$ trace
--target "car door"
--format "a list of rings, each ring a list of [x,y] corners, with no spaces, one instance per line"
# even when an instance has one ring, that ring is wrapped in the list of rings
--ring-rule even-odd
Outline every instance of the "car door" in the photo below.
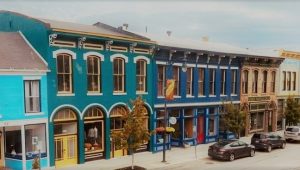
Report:
[[[230,145],[231,149],[231,150],[234,154],[236,158],[241,157],[243,153],[242,152],[243,148],[242,150],[243,147],[239,145],[239,142],[237,141],[235,142],[234,142]]]
[[[271,135],[268,136],[269,143],[273,146],[271,147],[276,147],[278,144],[278,140],[276,136],[276,135],[271,134]]]
[[[242,141],[239,141],[241,156],[242,157],[249,156],[250,152],[250,149],[252,148],[248,147],[248,144]]]

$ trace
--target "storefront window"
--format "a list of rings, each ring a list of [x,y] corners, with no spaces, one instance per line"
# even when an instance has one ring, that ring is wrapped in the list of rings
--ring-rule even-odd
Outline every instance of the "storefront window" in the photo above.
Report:
[[[25,126],[25,143],[26,159],[32,159],[36,157],[39,153],[39,149],[42,157],[46,157],[47,156],[46,152],[46,131],[45,124],[39,124],[37,125],[29,125]]]
[[[161,110],[157,111],[156,126],[157,127],[164,127],[165,125],[164,118],[164,114],[165,114],[164,110]],[[156,134],[156,143],[161,143],[162,145],[163,141],[163,135],[161,134]],[[175,131],[176,133],[176,128]]]
[[[209,130],[208,128],[209,136],[212,136],[216,134],[215,123],[216,123],[215,118],[214,116],[210,116],[209,119],[209,128],[208,126]]]
[[[15,159],[22,159],[22,150],[21,133],[21,128],[20,126],[18,127],[6,127],[5,130],[5,157]]]
[[[253,112],[255,113],[251,113],[250,122],[250,130],[259,130],[263,129],[263,122],[264,112]]]

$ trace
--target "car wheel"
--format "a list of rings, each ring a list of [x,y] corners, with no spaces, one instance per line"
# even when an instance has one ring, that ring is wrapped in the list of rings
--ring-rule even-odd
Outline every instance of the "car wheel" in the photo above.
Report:
[[[229,156],[229,161],[233,161],[235,158],[235,156],[232,152]]]
[[[284,142],[282,142],[281,148],[284,149],[286,145],[286,143]]]
[[[255,149],[251,149],[250,154],[250,155],[252,158],[255,154]]]
[[[267,149],[267,152],[271,152],[272,150],[272,148],[270,144]]]

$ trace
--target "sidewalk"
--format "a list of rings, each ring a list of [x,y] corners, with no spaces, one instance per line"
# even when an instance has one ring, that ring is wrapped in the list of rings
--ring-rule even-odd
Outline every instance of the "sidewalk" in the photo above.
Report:
[[[201,144],[196,147],[196,154],[195,153],[195,145],[188,148],[174,147],[170,150],[166,150],[166,161],[168,161],[164,163],[160,161],[162,161],[162,152],[154,153],[148,152],[144,152],[135,154],[135,160],[134,165],[140,166],[148,169],[152,169],[161,168],[182,163],[196,160],[196,156],[197,154],[197,160],[207,157],[208,147],[213,144],[211,143],[207,144]],[[63,170],[72,170],[76,169],[93,170],[113,170],[117,168],[127,167],[131,165],[131,155],[127,155],[122,157],[109,159],[110,160],[102,160],[87,162],[84,164],[80,164],[73,166],[59,169]],[[240,140],[245,142],[250,143],[251,138],[252,134],[247,137],[240,138]],[[277,133],[282,134],[279,130]],[[49,168],[52,169],[54,168]]]

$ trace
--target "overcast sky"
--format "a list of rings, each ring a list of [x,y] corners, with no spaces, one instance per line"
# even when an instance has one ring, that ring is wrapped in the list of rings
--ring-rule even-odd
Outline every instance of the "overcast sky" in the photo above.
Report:
[[[300,2],[295,0],[293,1],[266,0],[262,1],[256,0],[240,1],[236,0],[224,1],[209,0],[205,1],[149,1],[125,0],[119,1],[115,0],[105,1],[76,1],[66,0],[62,1],[54,0],[50,1],[42,0],[28,1],[0,0],[0,10],[8,10],[22,13],[30,16],[51,19],[67,21],[86,24],[92,24],[98,21],[114,26],[119,26],[125,23],[129,23],[129,30],[137,32],[145,32],[147,26],[148,33],[160,35],[165,35],[167,30],[172,30],[172,36],[182,38],[200,39],[204,36],[209,36],[209,41],[226,43],[235,45],[246,48],[265,50],[277,49],[284,48],[290,50],[300,50]]]

